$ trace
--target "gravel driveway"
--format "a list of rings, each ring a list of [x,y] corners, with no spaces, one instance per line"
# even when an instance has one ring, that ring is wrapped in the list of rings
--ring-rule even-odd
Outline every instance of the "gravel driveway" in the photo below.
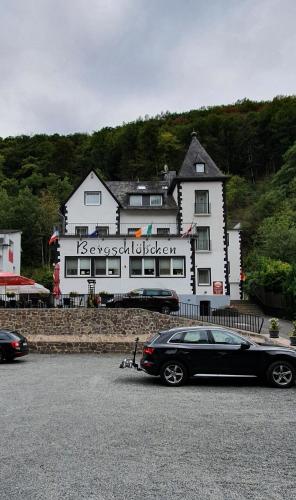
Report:
[[[296,389],[280,390],[263,387],[252,381],[193,381],[187,386],[179,388],[168,388],[161,386],[158,380],[142,373],[117,369],[121,355],[38,355],[31,354],[28,358],[0,366],[0,395],[1,426],[0,449],[1,465],[0,498],[4,500],[49,500],[68,499],[109,500],[114,499],[215,500],[250,499],[287,500],[296,498],[295,473],[295,401]]]

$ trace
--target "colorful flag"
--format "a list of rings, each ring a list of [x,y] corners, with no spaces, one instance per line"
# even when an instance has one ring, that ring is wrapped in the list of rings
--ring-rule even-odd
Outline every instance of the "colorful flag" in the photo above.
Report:
[[[181,238],[192,235],[193,225],[192,223],[187,229],[181,236]]]
[[[58,241],[59,235],[58,229],[57,231],[56,229],[50,238],[48,244],[50,245],[56,241],[57,239]]]
[[[246,282],[246,276],[244,272],[242,270],[240,273],[240,281],[244,282],[245,280]]]
[[[142,236],[150,236],[152,233],[152,224],[148,224],[148,225],[144,227],[137,230],[134,234],[136,238],[140,238]]]
[[[8,259],[10,263],[13,263],[14,261],[14,257],[13,250],[10,248],[9,247],[8,254]]]

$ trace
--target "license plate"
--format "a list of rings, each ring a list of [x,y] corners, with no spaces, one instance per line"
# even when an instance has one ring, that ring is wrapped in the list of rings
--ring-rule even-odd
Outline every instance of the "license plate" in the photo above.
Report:
[[[27,342],[23,342],[23,346],[27,346]]]

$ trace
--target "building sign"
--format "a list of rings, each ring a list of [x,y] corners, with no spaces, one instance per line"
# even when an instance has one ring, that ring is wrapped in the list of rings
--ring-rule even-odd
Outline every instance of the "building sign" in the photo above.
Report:
[[[95,245],[91,242],[85,241],[77,241],[76,246],[76,251],[77,255],[113,256],[127,255],[130,256],[158,256],[156,255],[166,256],[177,255],[176,248],[175,246],[160,246],[157,241],[146,241],[144,240],[139,242],[131,241],[125,241],[121,244],[117,246],[114,246],[106,241],[106,244],[100,243]]]
[[[214,281],[213,284],[213,294],[222,295],[223,293],[223,282],[221,281]]]

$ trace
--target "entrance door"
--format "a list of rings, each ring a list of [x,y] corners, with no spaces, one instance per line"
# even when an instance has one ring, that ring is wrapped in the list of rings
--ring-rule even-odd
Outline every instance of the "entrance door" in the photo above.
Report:
[[[209,316],[210,314],[210,308],[211,302],[209,301],[200,301],[200,316]]]

